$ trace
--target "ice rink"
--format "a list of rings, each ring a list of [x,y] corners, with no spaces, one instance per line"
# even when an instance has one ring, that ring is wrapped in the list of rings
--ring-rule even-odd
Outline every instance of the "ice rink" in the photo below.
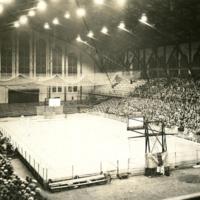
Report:
[[[122,122],[98,116],[86,114],[72,114],[65,117],[60,117],[52,119],[46,119],[38,116],[32,117],[10,118],[5,118],[0,120],[0,128],[3,133],[11,138],[12,144],[17,147],[23,156],[36,170],[44,179],[51,179],[67,177],[72,177],[76,175],[80,175],[110,171],[116,171],[118,166],[121,171],[125,171],[144,168],[145,138],[128,139],[129,136],[139,135],[129,131],[127,131],[127,124]],[[188,162],[195,162],[200,160],[200,148],[199,144],[173,136],[167,136],[167,140],[169,156],[169,161],[172,166]]]

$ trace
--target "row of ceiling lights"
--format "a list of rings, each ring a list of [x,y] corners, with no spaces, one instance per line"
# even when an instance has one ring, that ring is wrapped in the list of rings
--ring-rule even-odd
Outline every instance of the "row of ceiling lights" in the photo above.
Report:
[[[122,20],[118,26],[119,29],[125,31],[129,33],[131,33],[131,31],[127,29],[125,24]],[[147,14],[142,14],[141,18],[139,20],[141,23],[149,25],[148,24],[148,19],[146,15]],[[100,32],[103,34],[108,35],[109,35],[109,31],[107,27],[105,26],[103,27],[102,28]],[[94,33],[93,31],[89,31],[87,35],[87,37],[91,38],[92,39],[97,39],[94,37]],[[79,34],[76,39],[77,42],[80,42],[85,43],[85,40],[84,42]]]
[[[47,3],[43,0],[39,0],[36,6],[36,8],[33,8],[29,10],[27,15],[24,15],[20,16],[19,20],[15,22],[14,23],[14,27],[18,28],[20,25],[24,25],[28,23],[28,17],[34,17],[36,14],[36,10],[40,11],[41,12],[46,10],[47,8]],[[76,13],[78,17],[84,17],[86,14],[86,10],[83,8],[77,8]],[[125,23],[124,22],[120,22],[120,23],[118,26],[118,28],[125,31],[129,33],[132,33],[126,27]],[[149,25],[147,21],[148,21],[146,14],[142,14],[141,19],[140,17],[139,21],[144,24]],[[103,34],[108,35],[109,35],[109,31],[107,27],[105,26],[103,26],[100,32]],[[59,18],[56,17],[52,20],[52,24],[55,25],[59,25],[60,23]],[[93,31],[89,31],[87,35],[87,37],[92,38],[90,39],[95,39]],[[69,11],[65,11],[67,12],[63,15],[66,19],[70,19],[71,15]],[[51,29],[51,28],[48,22],[47,22],[45,23],[44,24],[44,29],[48,30]],[[94,0],[94,3],[99,4],[104,4],[104,0]],[[79,42],[83,42],[79,34],[76,39]],[[124,0],[120,0],[121,5],[126,1]],[[51,1],[57,2],[60,0],[52,0]],[[12,0],[4,0],[7,1],[14,1]],[[2,0],[0,0],[0,4]]]
[[[17,28],[22,24],[22,25],[27,23],[28,22],[28,18],[24,15],[19,18],[19,21],[15,22],[14,26]],[[141,23],[149,25],[148,24],[148,19],[145,13],[144,12],[139,20]],[[130,32],[126,27],[125,23],[122,20],[118,26],[118,28],[125,31],[130,33]],[[107,27],[105,26],[103,26],[100,32],[106,35],[109,35],[109,31]],[[83,17],[85,12],[81,9],[83,8],[78,8],[77,11],[77,16],[82,17]],[[57,17],[53,19],[52,22],[53,25],[59,25],[60,23],[59,19]],[[89,31],[87,35],[87,37],[95,39],[93,31]],[[44,24],[44,29],[48,30],[51,29],[51,28],[48,22],[47,22],[45,23]],[[28,16],[31,17],[35,16],[35,12],[32,10],[31,9],[28,13]],[[70,17],[70,13],[67,11],[64,16],[67,19],[71,18]],[[79,35],[77,38],[77,41],[82,41]]]
[[[17,28],[21,26],[19,25],[24,25],[28,23],[28,17],[34,17],[36,15],[36,11],[43,12],[47,9],[48,5],[46,1],[44,0],[39,0],[36,6],[37,7],[32,8],[29,10],[27,15],[24,15],[20,16],[18,21],[14,22],[14,27]],[[86,16],[86,10],[84,8],[80,7],[81,8],[77,8],[76,13],[76,14],[78,17],[82,17]],[[105,4],[105,0],[93,0],[96,5],[103,5]],[[126,0],[116,0],[116,1],[119,6],[124,6],[126,2]],[[64,15],[64,16],[66,19],[70,19],[71,15],[69,11],[65,11],[67,12]],[[54,25],[58,25],[59,24],[59,20],[58,18],[54,18],[52,22]],[[45,23],[44,26],[45,29],[50,29],[50,27],[48,23]],[[12,2],[14,0],[0,0],[0,4],[1,2],[2,1],[10,1]],[[56,3],[60,1],[61,0],[51,0],[52,2],[56,2]],[[0,8],[0,14],[1,12],[1,6]]]

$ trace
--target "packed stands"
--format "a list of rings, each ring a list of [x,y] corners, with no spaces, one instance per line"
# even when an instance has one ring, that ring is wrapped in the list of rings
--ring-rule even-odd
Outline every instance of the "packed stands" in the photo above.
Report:
[[[126,117],[134,112],[141,111],[146,118],[150,120],[163,120],[168,128],[172,128],[177,127],[181,131],[181,135],[185,134],[185,138],[196,141],[199,141],[200,127],[200,105],[199,107],[200,82],[193,79],[184,79],[174,78],[172,79],[152,79],[143,84],[138,86],[132,92],[130,97],[119,99],[113,99],[95,106],[93,110],[117,115]]]
[[[11,156],[13,156],[14,152],[10,143],[8,139],[6,138],[0,133],[0,185],[0,199],[5,200],[44,200],[46,199],[42,197],[40,188],[38,186],[37,182],[31,178],[27,177],[26,180],[23,180],[15,174],[13,168],[11,164]]]

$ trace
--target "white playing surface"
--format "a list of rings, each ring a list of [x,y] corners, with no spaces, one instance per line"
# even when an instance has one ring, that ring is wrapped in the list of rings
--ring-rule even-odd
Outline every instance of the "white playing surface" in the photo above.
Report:
[[[2,131],[11,137],[13,145],[17,146],[20,152],[27,160],[39,173],[43,178],[54,179],[54,178],[71,177],[75,175],[81,175],[93,173],[99,173],[101,170],[105,172],[115,170],[117,169],[117,162],[118,160],[120,170],[144,168],[145,161],[144,158],[145,147],[144,138],[134,139],[129,140],[127,136],[140,135],[126,130],[127,126],[126,124],[115,120],[109,119],[103,117],[86,114],[72,114],[67,116],[67,118],[48,119],[44,119],[41,117],[34,117],[8,118],[0,120],[0,126]],[[200,160],[200,147],[198,144],[173,136],[167,136],[167,140],[169,156],[169,160],[172,166],[173,164],[182,162]]]

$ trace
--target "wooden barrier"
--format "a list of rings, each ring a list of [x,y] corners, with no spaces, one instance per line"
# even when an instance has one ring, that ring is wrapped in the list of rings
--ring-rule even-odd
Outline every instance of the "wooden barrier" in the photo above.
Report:
[[[89,186],[96,185],[106,184],[111,182],[111,176],[108,174],[101,174],[97,175],[93,175],[85,177],[76,177],[73,179],[66,179],[54,182],[51,182],[51,179],[48,183],[48,187],[51,192],[57,192],[68,189],[75,189],[77,188]]]
[[[62,106],[56,107],[42,106],[38,106],[36,107],[37,113],[37,115],[51,116],[52,115],[59,115],[63,114],[63,104]]]

